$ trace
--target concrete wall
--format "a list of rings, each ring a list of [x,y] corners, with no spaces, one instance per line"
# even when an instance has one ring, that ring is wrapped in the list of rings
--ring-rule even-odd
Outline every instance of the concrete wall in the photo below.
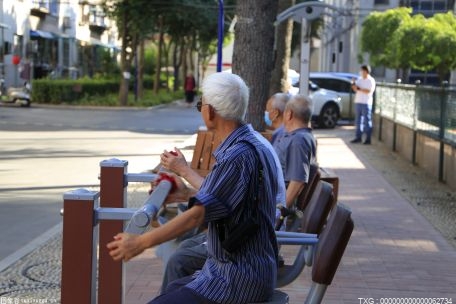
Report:
[[[414,145],[414,131],[410,128],[397,124],[387,118],[383,118],[376,114],[374,121],[374,136],[380,140],[385,145],[409,161],[413,163]],[[423,169],[433,178],[439,180],[440,153],[441,141],[420,132],[416,132],[415,160],[415,164]],[[443,149],[444,153],[443,164],[442,181],[452,188],[456,190],[456,147],[443,142]]]

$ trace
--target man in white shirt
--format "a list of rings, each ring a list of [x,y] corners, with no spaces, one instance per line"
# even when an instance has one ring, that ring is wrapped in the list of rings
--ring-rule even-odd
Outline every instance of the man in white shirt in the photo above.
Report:
[[[355,101],[355,107],[356,113],[355,120],[356,130],[356,134],[355,138],[350,143],[358,143],[362,142],[362,137],[363,133],[367,134],[363,143],[366,144],[371,144],[372,120],[372,114],[373,96],[375,89],[376,85],[375,80],[370,74],[370,67],[366,65],[362,65],[360,71],[361,77],[354,81],[353,80],[352,89],[356,92]]]

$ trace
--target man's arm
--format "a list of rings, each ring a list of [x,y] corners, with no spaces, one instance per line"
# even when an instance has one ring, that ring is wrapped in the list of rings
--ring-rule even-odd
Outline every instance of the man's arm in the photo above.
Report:
[[[306,184],[304,182],[296,181],[290,181],[286,191],[286,207],[290,209],[293,205],[298,196],[304,188]]]
[[[194,205],[194,206],[165,224],[146,233],[141,235],[133,235],[125,233],[121,233],[115,236],[113,241],[108,244],[109,253],[115,261],[122,260],[127,261],[141,253],[146,249],[176,238],[177,237],[192,229],[200,226],[204,221],[205,211],[205,207],[201,205]]]

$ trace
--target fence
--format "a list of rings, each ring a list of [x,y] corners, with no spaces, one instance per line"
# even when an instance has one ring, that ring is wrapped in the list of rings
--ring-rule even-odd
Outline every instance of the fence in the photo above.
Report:
[[[430,136],[436,138],[443,140],[453,145],[456,145],[456,87],[443,86],[441,87],[430,87],[410,85],[379,84],[376,93],[376,114],[389,119],[415,130],[424,132]]]
[[[389,141],[393,150],[402,153],[413,163],[422,166],[436,176],[440,181],[447,182],[452,186],[456,187],[456,175],[450,171],[455,171],[456,161],[455,151],[456,145],[456,87],[445,86],[439,87],[431,87],[415,85],[387,84],[379,84],[376,91],[376,100],[375,113],[377,117],[375,129],[379,139],[383,141]],[[430,146],[437,146],[432,152],[425,150]]]

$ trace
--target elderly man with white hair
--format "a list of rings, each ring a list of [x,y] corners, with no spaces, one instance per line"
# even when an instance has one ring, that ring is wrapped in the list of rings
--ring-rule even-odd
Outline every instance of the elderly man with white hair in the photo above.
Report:
[[[244,123],[248,104],[249,92],[243,80],[237,75],[225,73],[215,73],[206,78],[202,87],[203,96],[198,106],[208,130],[212,131],[223,141],[214,153],[216,162],[207,177],[200,180],[194,175],[192,184],[197,189],[189,188],[176,176],[177,190],[168,196],[169,201],[189,200],[189,209],[162,226],[139,236],[134,236],[120,232],[108,246],[111,256],[116,260],[129,260],[146,249],[175,238],[206,222],[208,226],[207,243],[208,257],[201,271],[193,275],[172,282],[164,293],[154,299],[149,303],[245,303],[266,301],[272,294],[275,286],[277,273],[277,256],[278,252],[274,229],[277,187],[278,188],[276,163],[270,148],[263,142],[259,140],[251,126]]]

